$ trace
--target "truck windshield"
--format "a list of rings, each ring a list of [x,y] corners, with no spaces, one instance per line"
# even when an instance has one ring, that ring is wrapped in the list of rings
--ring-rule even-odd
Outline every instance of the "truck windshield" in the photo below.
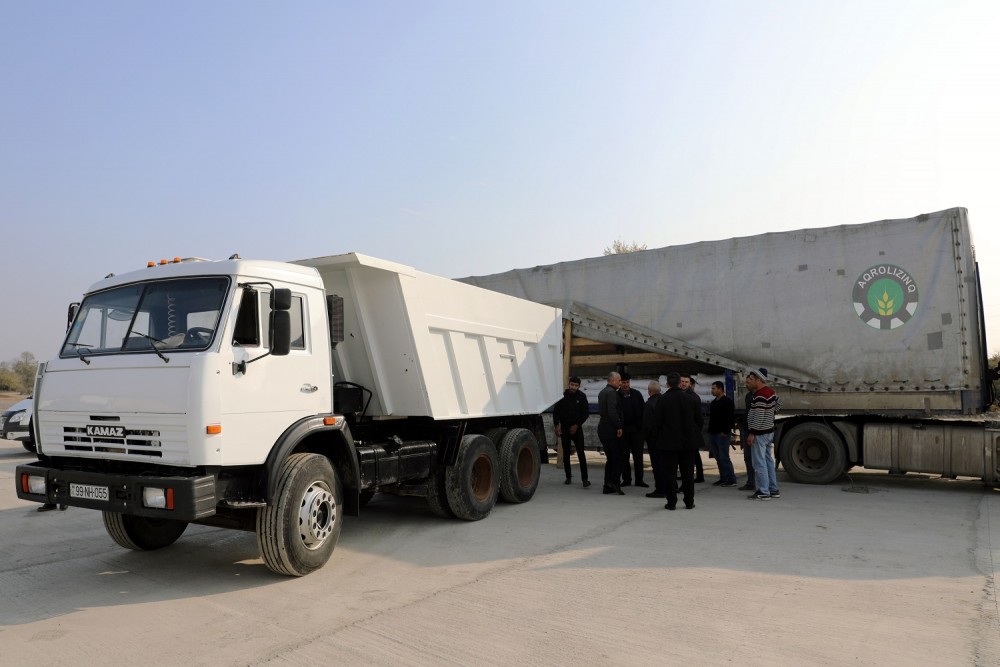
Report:
[[[83,301],[68,334],[60,356],[68,357],[127,352],[197,351],[207,349],[214,338],[229,285],[227,277],[210,277],[132,284],[89,295]]]

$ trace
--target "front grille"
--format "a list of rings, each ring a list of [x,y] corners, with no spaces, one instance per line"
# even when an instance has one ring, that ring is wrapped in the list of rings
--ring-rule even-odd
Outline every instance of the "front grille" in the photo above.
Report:
[[[147,414],[95,415],[67,413],[43,413],[40,417],[39,435],[42,439],[45,454],[51,456],[67,455],[114,460],[155,461],[165,464],[187,465],[192,460],[188,438],[187,417],[183,414]]]
[[[158,458],[162,457],[160,434],[158,430],[139,429],[131,430],[126,428],[122,437],[117,437],[105,435],[88,435],[88,427],[63,426],[63,439],[66,451],[81,451],[120,454],[134,456],[144,456]]]

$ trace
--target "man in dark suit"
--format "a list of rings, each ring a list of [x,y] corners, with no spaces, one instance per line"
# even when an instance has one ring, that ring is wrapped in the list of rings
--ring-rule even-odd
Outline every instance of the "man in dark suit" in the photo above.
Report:
[[[680,389],[680,374],[670,373],[667,377],[668,390],[655,405],[653,431],[659,435],[658,447],[663,453],[668,475],[666,510],[676,510],[677,497],[676,478],[678,467],[681,473],[684,504],[689,509],[694,509],[694,462],[693,457],[698,455],[702,440],[701,435],[703,420],[699,398]]]

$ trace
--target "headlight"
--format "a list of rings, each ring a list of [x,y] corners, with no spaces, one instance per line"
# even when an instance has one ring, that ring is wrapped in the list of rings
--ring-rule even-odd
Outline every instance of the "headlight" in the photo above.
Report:
[[[12,415],[9,420],[9,423],[24,423],[30,420],[30,414],[26,410],[22,410]]]

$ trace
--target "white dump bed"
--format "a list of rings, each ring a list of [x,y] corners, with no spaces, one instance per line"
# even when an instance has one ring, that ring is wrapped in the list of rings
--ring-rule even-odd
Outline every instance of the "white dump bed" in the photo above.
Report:
[[[344,297],[344,341],[337,344],[333,356],[334,381],[349,381],[363,386],[375,393],[367,412],[373,416],[425,416],[442,419],[541,413],[562,396],[561,310],[414,270],[410,267],[355,253],[301,260],[295,263],[317,268],[328,294]]]

